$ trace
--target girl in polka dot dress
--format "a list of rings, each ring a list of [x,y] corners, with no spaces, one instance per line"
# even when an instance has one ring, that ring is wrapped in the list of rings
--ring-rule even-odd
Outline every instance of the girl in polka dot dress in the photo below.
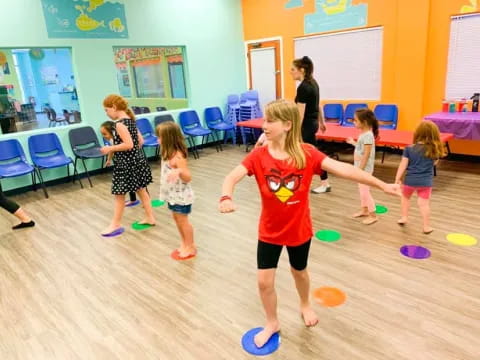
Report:
[[[114,145],[102,147],[101,152],[106,155],[113,151],[114,166],[112,182],[112,194],[115,195],[115,202],[114,215],[110,224],[101,234],[106,235],[113,233],[121,227],[121,221],[125,205],[125,194],[131,192],[136,192],[139,196],[145,211],[145,218],[138,224],[144,224],[155,225],[155,221],[149,195],[145,188],[152,182],[152,174],[146,158],[140,146],[143,142],[141,134],[137,131],[134,113],[128,107],[127,101],[122,97],[118,95],[109,95],[104,99],[103,103],[107,116],[115,122],[115,128],[113,140]],[[104,123],[102,127],[108,126]]]

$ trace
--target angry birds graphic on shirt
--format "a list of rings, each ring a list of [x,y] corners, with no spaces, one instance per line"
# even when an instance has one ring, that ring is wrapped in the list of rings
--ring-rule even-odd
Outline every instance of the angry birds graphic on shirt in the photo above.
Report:
[[[274,193],[277,198],[283,203],[285,203],[294,196],[296,190],[300,187],[301,183],[302,176],[297,174],[290,174],[284,177],[280,176],[280,172],[276,169],[272,169],[270,175],[265,175],[267,185],[270,191]]]

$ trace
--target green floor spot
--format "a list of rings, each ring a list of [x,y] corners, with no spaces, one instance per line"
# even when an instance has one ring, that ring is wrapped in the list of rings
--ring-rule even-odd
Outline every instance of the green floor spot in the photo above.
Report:
[[[377,203],[376,207],[376,211],[374,211],[378,214],[384,214],[388,212],[388,210],[385,206],[379,205]]]
[[[164,205],[165,203],[165,201],[161,200],[152,200],[151,203],[152,207],[159,207]]]
[[[318,240],[326,242],[333,242],[337,241],[341,239],[341,235],[339,232],[332,230],[319,230],[315,235]]]
[[[154,226],[155,225],[145,224],[141,224],[137,222],[136,222],[132,224],[132,229],[139,231],[144,230],[145,230]]]

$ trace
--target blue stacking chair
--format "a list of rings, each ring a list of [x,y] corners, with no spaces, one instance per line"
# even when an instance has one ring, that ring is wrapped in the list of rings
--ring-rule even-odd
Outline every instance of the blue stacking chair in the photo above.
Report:
[[[156,109],[157,112],[166,111],[167,109],[166,107],[162,106],[157,106]]]
[[[341,124],[343,126],[353,127],[354,126],[353,121],[354,115],[356,110],[359,109],[364,108],[368,108],[368,105],[364,103],[351,103],[353,104],[348,104],[345,109],[343,120]]]
[[[342,104],[335,104],[331,103],[333,104],[324,104],[323,109],[325,121],[331,121],[333,120],[339,124],[341,124],[343,120],[344,115],[343,106]]]
[[[102,158],[102,169],[106,155],[102,154],[100,150],[101,148],[99,141],[95,132],[93,128],[89,126],[84,127],[77,128],[69,130],[69,137],[70,143],[72,150],[75,156],[74,164],[74,168],[76,168],[78,159],[82,161],[83,166],[87,175],[87,178],[91,187],[93,186],[88,169],[84,160],[91,159]]]
[[[374,113],[377,119],[381,123],[379,127],[382,129],[396,130],[398,121],[398,106],[391,104],[377,104],[374,110]]]
[[[154,135],[154,130],[151,125],[148,119],[144,118],[140,118],[136,120],[136,125],[143,137],[144,141],[143,148],[155,148],[155,157],[158,158],[159,154],[159,144],[157,136]]]
[[[66,166],[67,168],[67,176],[70,177],[70,170],[69,166],[74,163],[72,159],[65,154],[59,139],[57,135],[53,133],[49,133],[45,134],[35,135],[29,137],[28,140],[29,151],[33,164],[38,171],[38,175],[41,182],[44,182],[41,170],[51,169]],[[82,189],[83,185],[77,171],[75,164],[74,166],[74,172],[72,178],[73,182],[75,182],[75,176],[78,176],[79,182]],[[48,199],[48,194],[45,195]]]
[[[160,124],[164,122],[174,122],[174,119],[172,115],[170,114],[165,114],[163,115],[159,115],[154,118],[155,129],[159,124]]]
[[[197,160],[199,157],[198,150],[195,141],[195,137],[201,137],[201,145],[204,145],[204,143],[208,142],[208,136],[212,135],[212,131],[203,127],[200,122],[199,118],[195,110],[190,110],[179,113],[179,117],[180,125],[184,134],[189,136],[187,139],[193,150],[194,156]],[[217,153],[219,149],[216,144]]]
[[[31,174],[33,188],[36,192],[36,178],[37,170],[27,162],[24,151],[18,140],[14,139],[0,141],[0,180],[4,178],[11,178]],[[46,197],[49,197],[44,184],[39,175],[39,179]],[[1,190],[1,182],[0,184],[0,192]]]
[[[235,127],[230,123],[224,120],[223,116],[219,107],[209,107],[204,110],[204,114],[206,123],[209,129],[212,130],[214,138],[217,138],[216,140],[219,141],[221,151],[222,149],[221,145],[220,140],[216,135],[216,131],[223,132],[225,140],[226,141],[228,131],[229,132],[233,132],[232,139],[235,135]]]

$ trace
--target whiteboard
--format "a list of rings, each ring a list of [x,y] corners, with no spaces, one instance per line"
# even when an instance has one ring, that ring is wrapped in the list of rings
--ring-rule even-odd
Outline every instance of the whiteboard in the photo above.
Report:
[[[325,100],[380,100],[381,96],[382,70],[383,46],[383,27],[376,27],[366,29],[347,31],[294,39],[295,57],[300,58],[308,55],[314,63],[314,77],[320,85],[320,99]]]
[[[480,14],[453,17],[451,22],[449,51],[446,86],[446,99],[469,98],[473,95],[473,93],[480,92]]]

